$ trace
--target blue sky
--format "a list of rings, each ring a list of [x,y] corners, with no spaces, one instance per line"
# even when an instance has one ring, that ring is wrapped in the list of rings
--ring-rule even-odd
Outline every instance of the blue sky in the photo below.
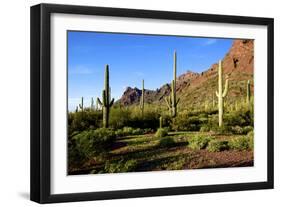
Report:
[[[84,97],[86,106],[90,104],[91,96],[96,100],[96,97],[101,97],[102,90],[104,85],[104,69],[106,64],[109,64],[110,78],[110,83],[112,95],[115,99],[119,99],[127,86],[136,87],[140,88],[143,78],[145,81],[145,88],[150,89],[155,89],[160,87],[164,84],[170,82],[172,78],[173,66],[173,51],[177,50],[177,76],[189,70],[196,72],[201,72],[207,70],[211,65],[224,57],[232,45],[233,39],[204,38],[169,36],[107,33],[68,31],[68,97],[69,110],[73,111],[80,101],[81,97]]]

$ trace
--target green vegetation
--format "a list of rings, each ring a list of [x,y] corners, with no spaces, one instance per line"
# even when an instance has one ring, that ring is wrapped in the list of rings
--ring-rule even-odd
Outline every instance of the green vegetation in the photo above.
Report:
[[[228,141],[224,140],[211,140],[208,144],[207,150],[211,152],[220,152],[226,150],[230,149],[229,148]]]
[[[140,107],[142,114],[142,118],[144,114],[144,106],[145,102],[144,97],[144,80],[142,80],[142,93],[140,101]]]
[[[168,134],[168,129],[166,128],[159,128],[156,133],[155,136],[156,137],[160,138],[163,137],[167,136]]]
[[[229,145],[231,149],[238,150],[248,150],[253,148],[253,139],[251,137],[245,136],[241,136],[243,137],[234,138],[229,141]]]
[[[188,146],[192,149],[194,150],[198,150],[205,149],[208,145],[208,144],[213,138],[209,136],[198,135],[194,137],[192,137],[192,138],[188,140],[189,144]]]
[[[123,106],[119,102],[115,103],[111,96],[111,89],[109,85],[109,65],[105,66],[104,88],[101,101],[98,97],[95,106],[93,96],[89,107],[85,106],[83,96],[75,111],[68,113],[68,173],[73,174],[98,173],[114,173],[159,170],[176,170],[213,167],[230,166],[234,163],[238,166],[253,165],[249,161],[253,160],[254,140],[254,125],[253,96],[251,92],[251,86],[249,80],[245,91],[245,81],[243,87],[245,92],[243,97],[238,97],[234,100],[226,99],[233,86],[226,79],[223,91],[223,72],[221,60],[218,66],[218,81],[217,104],[213,93],[206,92],[206,99],[195,105],[189,105],[185,102],[189,98],[181,96],[180,104],[177,92],[176,81],[177,57],[175,51],[174,58],[173,79],[171,83],[169,95],[163,95],[162,101],[149,103],[149,97],[145,97],[144,80],[142,80],[142,91],[140,99],[134,104],[127,106]],[[232,155],[235,159],[231,165],[229,161]],[[189,94],[194,95],[198,89],[194,88],[194,94]],[[230,82],[238,85],[236,81]]]

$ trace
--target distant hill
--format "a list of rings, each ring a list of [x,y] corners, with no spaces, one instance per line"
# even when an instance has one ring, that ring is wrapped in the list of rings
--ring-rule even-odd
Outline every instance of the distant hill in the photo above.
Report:
[[[253,79],[254,57],[254,40],[234,40],[233,45],[223,59],[223,78],[229,77],[229,92],[226,100],[230,103],[245,97],[246,95],[246,84],[247,80],[251,80],[252,86],[251,90],[253,91]],[[179,108],[186,108],[200,104],[203,104],[207,102],[211,102],[217,88],[217,84],[218,80],[217,76],[217,63],[214,63],[210,68],[200,74],[189,71],[177,77],[177,83],[176,87],[177,95],[181,100],[179,103]],[[158,89],[154,90],[145,89],[145,103],[164,103],[163,98],[171,93],[170,83],[166,83]],[[141,95],[141,89],[136,88],[127,87],[122,96],[117,102],[124,106],[127,106],[139,103]]]

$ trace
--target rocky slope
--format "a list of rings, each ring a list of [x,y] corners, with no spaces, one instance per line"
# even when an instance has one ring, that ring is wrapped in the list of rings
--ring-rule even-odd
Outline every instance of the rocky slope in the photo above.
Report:
[[[254,55],[254,40],[234,40],[233,45],[223,59],[223,78],[229,77],[229,92],[227,97],[227,101],[232,102],[235,100],[245,97],[246,91],[246,81],[249,80],[253,81]],[[212,101],[214,94],[217,89],[217,63],[214,63],[210,68],[200,74],[189,71],[177,77],[177,84],[176,88],[177,92],[177,96],[181,98],[180,107],[185,108],[194,105],[202,104]],[[165,84],[156,90],[151,90],[145,89],[145,99],[146,103],[163,102],[163,98],[171,92],[170,84]],[[139,103],[141,95],[141,89],[128,87],[127,88],[118,102],[126,106]],[[252,92],[253,90],[253,83],[252,85]]]

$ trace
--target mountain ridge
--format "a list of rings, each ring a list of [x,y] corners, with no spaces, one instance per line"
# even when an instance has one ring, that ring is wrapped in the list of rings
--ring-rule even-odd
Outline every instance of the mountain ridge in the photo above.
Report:
[[[240,98],[244,96],[246,92],[244,89],[246,86],[244,82],[250,80],[253,82],[254,52],[254,40],[234,40],[232,45],[228,52],[225,55],[222,61],[223,70],[223,78],[229,78],[229,90],[228,99],[231,103],[240,96]],[[179,105],[180,107],[184,107],[196,104],[201,104],[212,101],[215,91],[217,88],[217,68],[218,64],[214,63],[206,70],[200,73],[195,72],[188,70],[184,73],[178,76],[176,86],[177,96],[181,98]],[[155,90],[145,89],[145,103],[152,103],[163,102],[164,97],[170,94],[171,90],[170,84],[166,83]],[[120,99],[116,102],[124,106],[127,106],[139,103],[142,91],[136,87],[127,87]],[[252,85],[251,89],[253,92],[253,84]]]

